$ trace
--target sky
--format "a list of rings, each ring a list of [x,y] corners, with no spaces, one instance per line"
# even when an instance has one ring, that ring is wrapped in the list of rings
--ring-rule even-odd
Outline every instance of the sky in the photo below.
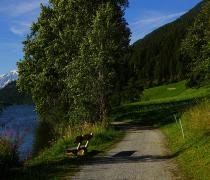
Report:
[[[16,69],[16,62],[24,56],[22,51],[23,47],[22,42],[25,38],[27,34],[30,30],[30,26],[32,22],[36,21],[40,11],[40,3],[46,4],[48,0],[0,0],[0,75]],[[128,23],[132,33],[131,42],[132,43],[139,39],[143,38],[147,34],[151,32],[157,28],[163,25],[173,21],[188,11],[202,0],[134,0],[129,0],[129,6],[125,13],[125,17]]]

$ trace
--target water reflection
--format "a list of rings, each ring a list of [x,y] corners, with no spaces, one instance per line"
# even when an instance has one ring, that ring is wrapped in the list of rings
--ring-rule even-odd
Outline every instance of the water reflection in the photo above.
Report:
[[[10,130],[12,129],[15,133],[19,133],[23,134],[24,133],[23,141],[19,149],[20,157],[22,159],[26,158],[29,154],[31,154],[33,149],[34,135],[38,126],[37,115],[35,111],[34,110],[34,106],[30,105],[13,105],[15,106],[10,106],[6,108],[1,112],[0,117],[0,131],[5,128]]]

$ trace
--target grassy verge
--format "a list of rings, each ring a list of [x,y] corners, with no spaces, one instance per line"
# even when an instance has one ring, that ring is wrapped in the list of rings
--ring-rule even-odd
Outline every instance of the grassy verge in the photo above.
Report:
[[[86,127],[84,131],[76,131],[73,133],[68,134],[64,137],[55,142],[54,143],[51,148],[47,149],[40,153],[37,157],[30,160],[25,163],[24,167],[20,168],[14,169],[12,173],[12,177],[7,177],[7,179],[36,179],[34,180],[41,179],[60,179],[69,178],[74,173],[78,170],[78,166],[85,163],[90,158],[98,153],[102,153],[106,150],[110,148],[116,143],[122,139],[125,133],[119,130],[118,130],[113,127],[105,128],[99,125],[95,125],[90,127],[90,126]],[[76,136],[79,134],[87,133],[89,132],[93,132],[94,136],[92,140],[90,141],[90,145],[88,151],[89,151],[87,155],[83,157],[68,157],[65,153],[65,149],[69,147],[75,147],[74,141]]]
[[[168,139],[168,143],[171,150],[174,155],[175,159],[179,166],[182,173],[186,179],[206,180],[210,180],[210,110],[209,112],[210,107],[209,103],[203,102],[201,104],[191,108],[184,113],[181,117],[182,122],[185,135],[185,138],[183,138],[179,124],[175,123],[169,124],[163,127],[162,129],[166,135]]]

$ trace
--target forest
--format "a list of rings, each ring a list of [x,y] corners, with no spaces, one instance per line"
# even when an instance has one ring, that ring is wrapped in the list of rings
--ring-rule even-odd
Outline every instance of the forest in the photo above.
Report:
[[[191,61],[191,59],[183,54],[181,46],[183,40],[188,32],[189,28],[193,25],[195,20],[200,12],[202,6],[204,2],[201,2],[195,7],[175,21],[164,26],[154,31],[143,38],[134,43],[131,47],[132,51],[129,60],[129,64],[131,69],[132,75],[131,79],[135,77],[135,81],[138,81],[145,85],[143,87],[148,87],[162,84],[172,82],[179,81],[187,78],[187,74],[188,66]]]

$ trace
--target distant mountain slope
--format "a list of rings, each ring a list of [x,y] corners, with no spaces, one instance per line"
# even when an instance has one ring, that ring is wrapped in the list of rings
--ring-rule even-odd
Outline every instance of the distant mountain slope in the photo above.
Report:
[[[5,88],[0,89],[0,105],[1,103],[6,105],[19,104],[32,104],[32,102],[31,97],[23,93],[20,93],[17,88],[16,85],[16,81],[12,81],[14,82],[11,82],[4,87]]]
[[[161,84],[167,82],[171,82],[181,80],[185,78],[186,73],[186,65],[188,64],[188,60],[181,55],[180,50],[180,46],[183,39],[184,39],[189,28],[191,26],[201,9],[203,2],[201,2],[195,7],[187,13],[175,21],[164,26],[154,31],[148,35],[144,38],[138,41],[132,45],[132,52],[129,61],[133,73],[132,78],[135,77],[136,81],[142,82],[146,87]]]
[[[14,71],[10,71],[9,73],[2,75],[0,75],[0,89],[3,88],[11,82],[16,81],[18,78],[18,73],[15,69]]]

